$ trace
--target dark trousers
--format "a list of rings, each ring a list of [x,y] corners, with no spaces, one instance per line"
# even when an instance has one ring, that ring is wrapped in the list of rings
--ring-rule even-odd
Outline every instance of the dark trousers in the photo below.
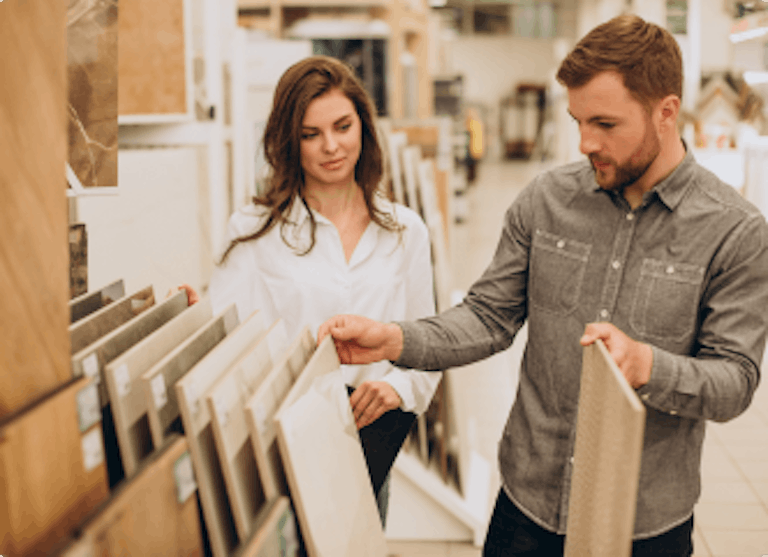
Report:
[[[492,515],[483,550],[483,557],[550,557],[563,555],[565,537],[544,529],[525,516],[501,489]],[[693,516],[688,521],[656,537],[632,542],[632,557],[691,557],[693,550],[692,540]]]

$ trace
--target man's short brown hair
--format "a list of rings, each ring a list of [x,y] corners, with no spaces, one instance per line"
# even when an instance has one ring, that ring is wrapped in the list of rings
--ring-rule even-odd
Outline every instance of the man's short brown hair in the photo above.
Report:
[[[583,37],[561,64],[557,74],[557,80],[567,88],[577,88],[585,85],[598,74],[607,71],[615,71],[621,75],[625,85],[633,97],[648,108],[652,103],[672,94],[682,99],[683,68],[680,49],[674,37],[666,30],[635,15],[621,15],[596,27]]]

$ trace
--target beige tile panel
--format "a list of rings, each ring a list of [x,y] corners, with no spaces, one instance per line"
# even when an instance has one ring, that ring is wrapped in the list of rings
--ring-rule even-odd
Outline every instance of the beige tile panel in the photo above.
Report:
[[[768,555],[768,530],[758,531],[744,531],[710,530],[704,529],[703,536],[706,542],[710,548],[712,557],[760,557],[764,555]]]
[[[702,483],[702,494],[700,500],[701,503],[759,504],[760,502],[754,490],[745,481],[735,481],[711,480]]]
[[[423,542],[393,541],[389,541],[387,545],[389,557],[448,557],[448,542]]]
[[[768,531],[768,512],[762,504],[737,504],[715,503],[699,503],[695,508],[694,512],[695,520],[705,534],[710,530],[737,530],[741,531],[760,530]]]

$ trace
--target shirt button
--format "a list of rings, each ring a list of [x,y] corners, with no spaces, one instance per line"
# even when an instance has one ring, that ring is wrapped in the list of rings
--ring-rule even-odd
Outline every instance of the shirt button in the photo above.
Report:
[[[600,312],[600,317],[604,319],[606,319],[607,318],[609,314],[608,310],[604,309],[603,308]]]
[[[634,214],[632,213],[628,213],[626,216],[626,220],[631,221],[634,219]]]
[[[641,395],[641,399],[645,401],[649,400],[651,394],[645,393]]]
[[[671,265],[666,268],[666,273],[669,274],[673,274],[675,271],[674,267]]]
[[[616,260],[612,262],[612,267],[614,270],[618,270],[621,266],[621,265],[620,261]]]
[[[572,464],[573,464],[575,460],[573,456],[572,455],[569,459],[569,463]]]
[[[565,241],[561,240],[559,240],[556,245],[557,245],[557,247],[561,249],[564,248],[565,244]]]
[[[670,415],[674,416],[678,414],[678,412],[674,410],[670,410],[669,413]]]

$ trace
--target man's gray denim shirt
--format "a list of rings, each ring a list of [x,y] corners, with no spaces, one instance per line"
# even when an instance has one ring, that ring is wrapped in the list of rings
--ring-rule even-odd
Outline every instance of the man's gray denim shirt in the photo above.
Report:
[[[706,420],[726,421],[746,410],[759,380],[768,313],[768,228],[762,214],[728,185],[697,164],[689,151],[675,170],[644,197],[642,204],[633,211],[622,196],[598,188],[589,162],[574,163],[542,174],[524,189],[506,213],[502,234],[493,260],[461,304],[436,317],[401,324],[405,342],[397,365],[424,370],[446,369],[481,359],[508,347],[527,318],[528,338],[521,366],[518,392],[499,445],[499,463],[505,492],[532,519],[545,528],[563,535],[566,530],[582,353],[579,340],[589,322],[608,321],[633,338],[653,346],[653,366],[650,381],[637,390],[647,412],[634,535],[636,539],[655,536],[689,519],[700,492],[700,460]]]

